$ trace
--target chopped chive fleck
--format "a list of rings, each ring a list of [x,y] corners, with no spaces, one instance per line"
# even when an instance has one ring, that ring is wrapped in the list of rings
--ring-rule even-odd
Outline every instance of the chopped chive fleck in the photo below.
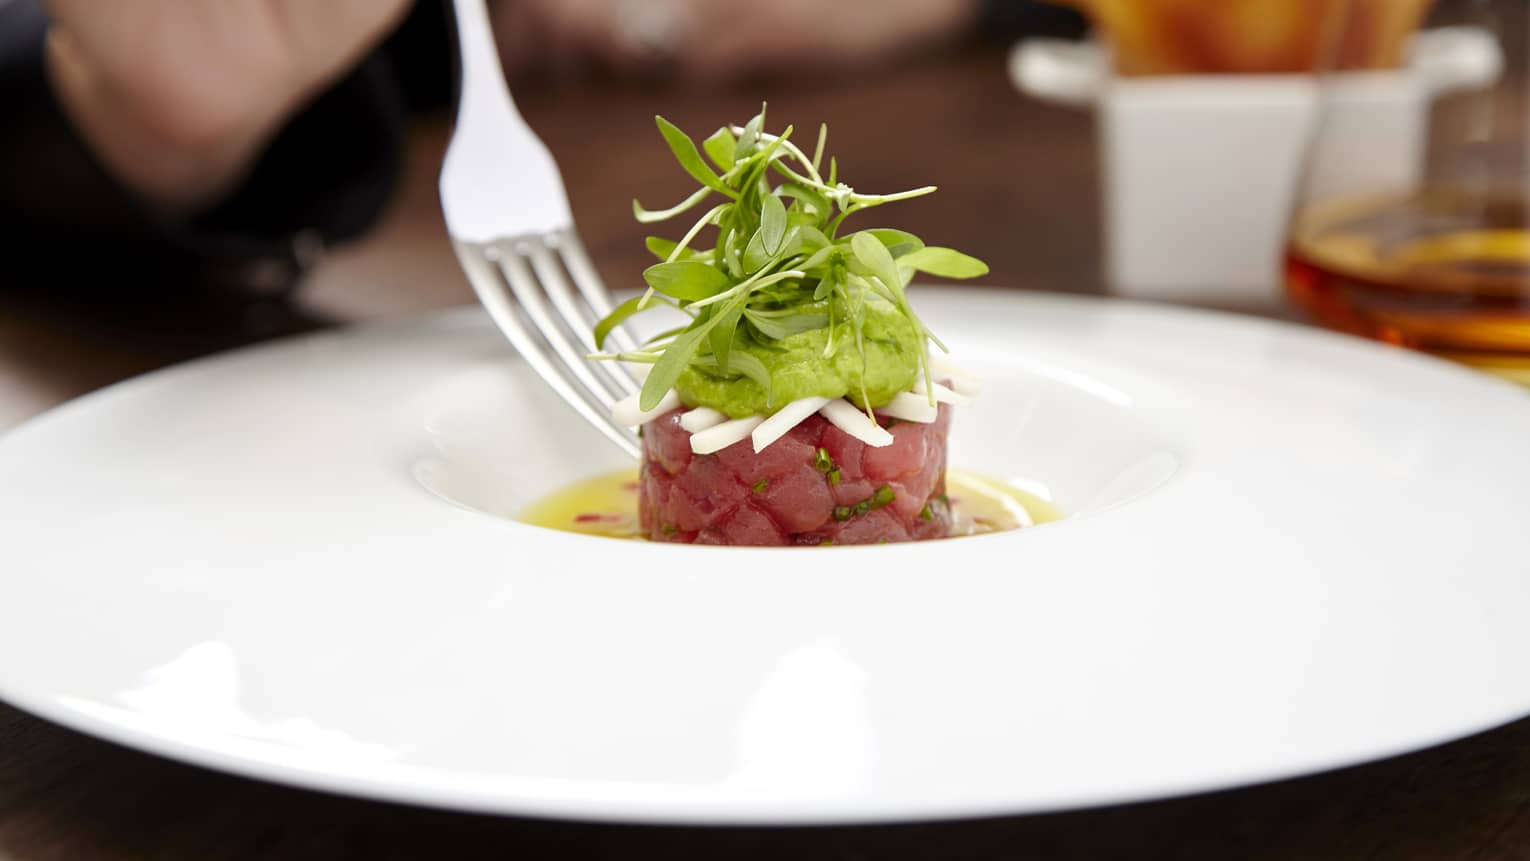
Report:
[[[768,486],[768,480],[763,478],[753,483],[752,488],[753,493],[760,494],[766,490]]]
[[[837,506],[833,509],[832,516],[837,521],[843,522],[890,504],[895,498],[895,491],[888,485],[881,485],[872,496],[853,505],[845,506]]]
[[[674,535],[679,531],[677,526],[674,524],[666,523],[661,526],[661,530],[665,536],[670,536]]]
[[[825,475],[828,482],[831,486],[837,486],[841,480],[841,472],[832,458],[825,449],[820,447],[817,451],[815,465],[819,472]]]
[[[929,503],[926,503],[922,508],[919,514],[921,520],[928,522],[933,520],[933,514]]]
[[[644,436],[644,426],[640,425],[637,430],[637,437],[641,440]]]

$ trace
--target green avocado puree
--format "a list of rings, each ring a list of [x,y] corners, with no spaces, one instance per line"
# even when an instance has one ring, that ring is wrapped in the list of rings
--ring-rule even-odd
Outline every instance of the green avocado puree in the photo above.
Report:
[[[911,390],[918,372],[919,347],[916,332],[910,321],[886,301],[867,302],[863,326],[864,364],[861,351],[857,349],[854,328],[840,313],[833,331],[834,353],[825,357],[831,329],[825,326],[776,339],[755,340],[740,326],[731,349],[748,353],[761,361],[771,380],[770,393],[752,378],[731,375],[724,377],[694,366],[687,367],[677,379],[676,392],[688,407],[708,406],[735,418],[769,414],[789,402],[810,397],[848,397],[859,406],[882,407],[898,393]]]

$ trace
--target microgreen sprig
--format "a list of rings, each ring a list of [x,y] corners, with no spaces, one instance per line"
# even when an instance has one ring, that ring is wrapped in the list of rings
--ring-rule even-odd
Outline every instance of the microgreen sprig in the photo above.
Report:
[[[915,315],[904,290],[916,271],[949,278],[973,278],[989,271],[983,262],[950,248],[926,245],[917,236],[897,229],[867,229],[840,236],[846,218],[863,210],[932,193],[933,185],[890,194],[865,194],[839,180],[837,162],[830,156],[827,177],[822,171],[828,127],[822,125],[811,157],[792,141],[790,125],[778,135],[764,131],[765,109],[743,125],[720,127],[699,145],[664,117],[656,117],[657,128],[679,164],[701,187],[667,210],[649,210],[633,200],[634,217],[641,223],[661,222],[690,211],[715,194],[726,199],[703,213],[677,241],[649,236],[646,247],[661,261],[643,271],[648,291],[619,305],[594,328],[596,346],[600,349],[611,331],[637,313],[655,305],[668,305],[690,316],[688,324],[650,339],[641,350],[592,357],[653,364],[639,397],[642,410],[653,409],[689,366],[725,377],[754,379],[769,393],[770,375],[758,358],[732,349],[739,332],[762,344],[821,327],[829,330],[824,359],[851,345],[834,341],[835,326],[848,322],[864,367],[863,329],[868,301],[873,295],[891,304],[911,324],[918,338],[918,370],[933,401],[927,342],[944,347]],[[712,249],[693,245],[708,226],[718,233]]]

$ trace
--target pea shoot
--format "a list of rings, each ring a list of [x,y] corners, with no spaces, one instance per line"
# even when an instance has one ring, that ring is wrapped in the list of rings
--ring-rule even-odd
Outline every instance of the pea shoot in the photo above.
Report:
[[[765,110],[742,126],[722,126],[698,144],[664,117],[655,117],[658,128],[680,166],[701,186],[673,207],[652,211],[633,201],[634,216],[642,223],[666,222],[720,196],[722,200],[704,211],[677,240],[649,236],[646,246],[660,261],[644,270],[647,292],[622,303],[595,327],[596,348],[603,348],[609,332],[637,313],[662,304],[679,310],[689,318],[687,324],[654,337],[638,350],[593,357],[652,364],[638,400],[642,410],[654,408],[689,366],[728,379],[749,377],[769,392],[772,374],[759,358],[733,346],[740,337],[766,344],[820,327],[830,330],[823,359],[852,348],[866,364],[863,330],[868,303],[885,302],[908,320],[919,338],[916,359],[926,392],[933,392],[929,363],[929,341],[946,348],[916,316],[904,291],[916,271],[949,278],[973,278],[989,272],[984,262],[952,249],[926,245],[918,236],[897,229],[866,229],[841,235],[845,219],[865,209],[934,192],[933,185],[890,194],[861,194],[840,179],[834,157],[824,166],[827,126],[821,126],[811,157],[793,142],[790,125],[778,135],[764,131]],[[836,325],[848,322],[853,344],[835,340]],[[717,231],[712,248],[699,247],[699,239],[708,227]],[[863,381],[861,403],[870,410]]]

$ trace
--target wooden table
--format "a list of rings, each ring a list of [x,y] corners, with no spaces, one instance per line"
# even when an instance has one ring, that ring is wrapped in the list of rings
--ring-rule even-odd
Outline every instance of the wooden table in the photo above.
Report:
[[[808,829],[691,829],[606,826],[464,815],[335,797],[249,781],[155,758],[50,725],[0,704],[0,861],[21,859],[464,858],[582,858],[831,859],[1025,857],[1237,858],[1530,858],[1530,720],[1423,753],[1316,777],[1192,798],[1046,816],[880,827]],[[780,81],[715,94],[590,85],[522,95],[523,106],[561,162],[589,249],[611,285],[635,284],[646,257],[627,203],[634,195],[654,205],[680,196],[686,183],[657,139],[650,117],[659,110],[695,133],[747,116],[768,94],[773,118],[810,130],[825,119],[849,182],[871,191],[935,182],[942,192],[877,219],[974,252],[992,263],[994,283],[1015,288],[1099,292],[1100,284],[1092,126],[1087,116],[1025,102],[1008,88],[998,48],[908,62],[890,74],[847,79],[827,89],[811,82]],[[123,324],[35,302],[0,308],[0,428],[116,379],[317,320],[352,321],[471,300],[443,238],[433,187],[446,127],[436,122],[423,124],[412,139],[412,162],[396,203],[369,240],[332,256],[303,291],[301,318],[258,319],[233,332]]]

